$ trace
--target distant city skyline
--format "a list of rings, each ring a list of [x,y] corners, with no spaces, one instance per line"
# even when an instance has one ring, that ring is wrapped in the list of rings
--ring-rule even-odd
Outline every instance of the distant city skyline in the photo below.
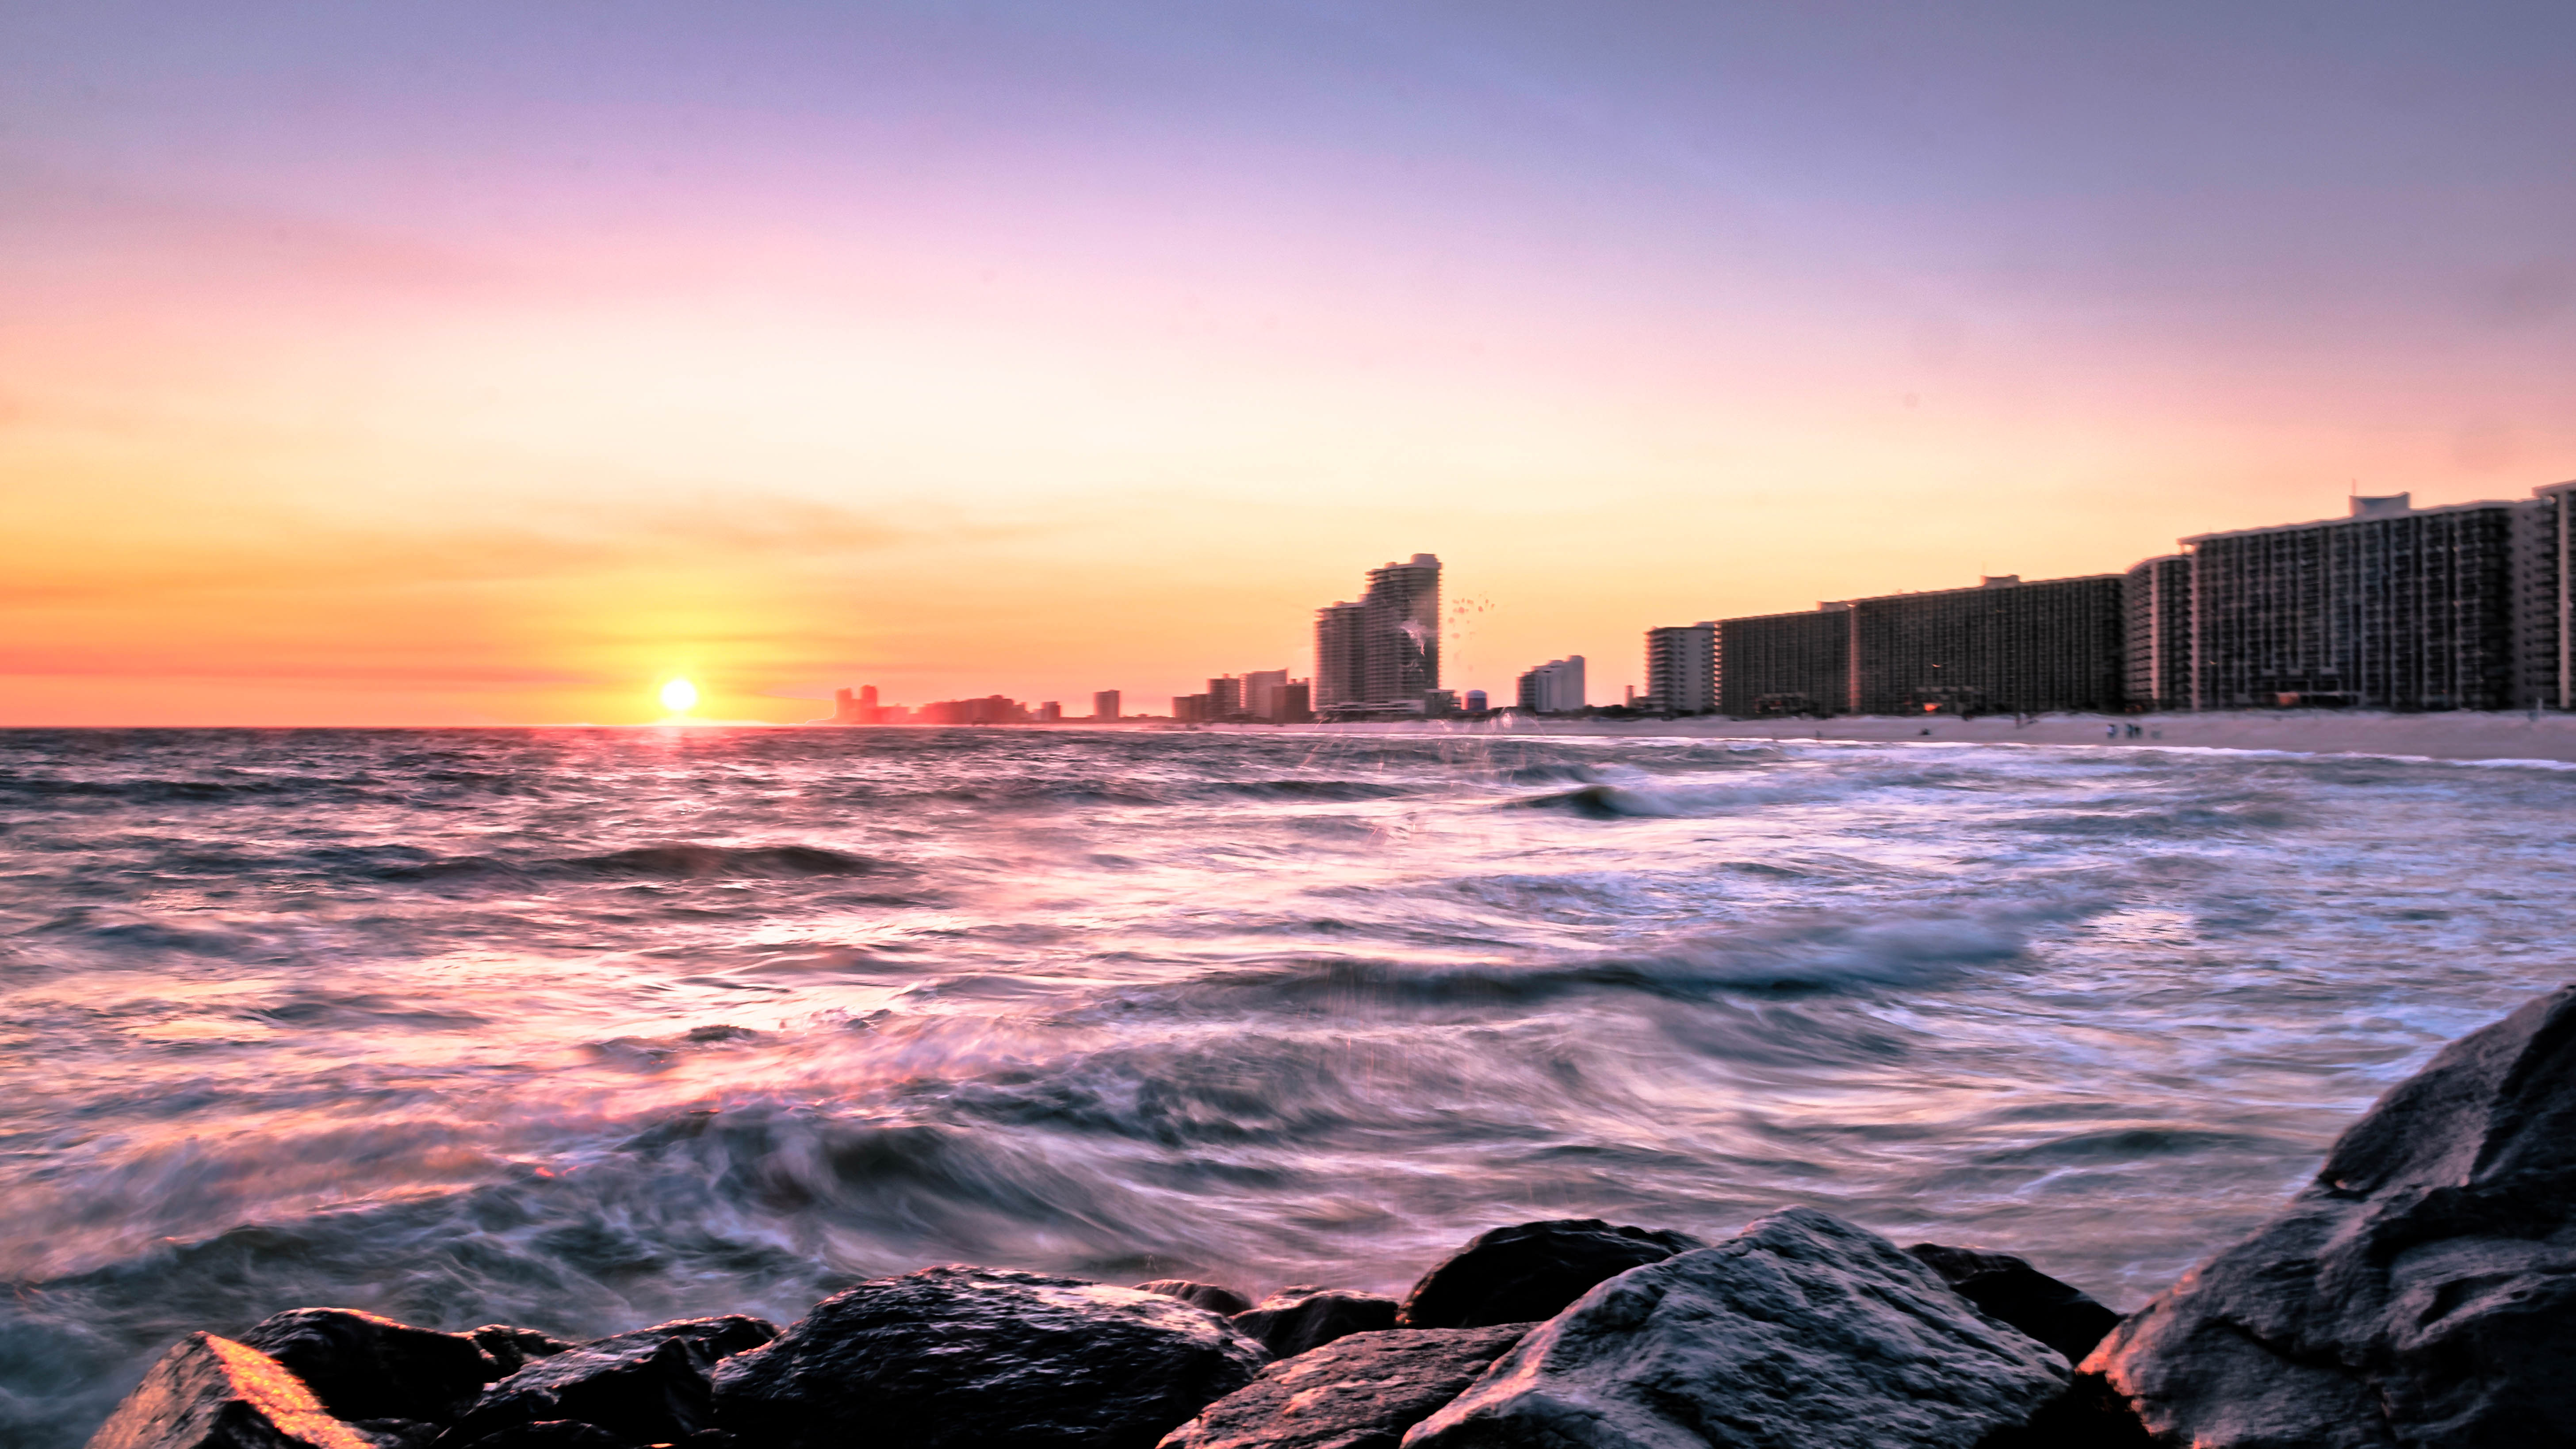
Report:
[[[2576,35],[2567,7],[2088,7],[1468,6],[848,4],[340,7],[248,0],[220,7],[19,7],[0,64],[0,724],[639,723],[686,677],[700,717],[798,721],[859,680],[901,699],[1165,700],[1244,667],[1304,669],[1314,606],[1350,594],[1353,568],[1434,548],[1450,569],[1441,684],[1503,698],[1533,662],[1584,654],[1598,700],[1645,688],[1638,631],[1877,593],[2118,570],[2192,535],[2337,514],[2343,495],[2412,492],[2421,507],[2516,497],[2576,474],[2575,114],[2560,74]]]

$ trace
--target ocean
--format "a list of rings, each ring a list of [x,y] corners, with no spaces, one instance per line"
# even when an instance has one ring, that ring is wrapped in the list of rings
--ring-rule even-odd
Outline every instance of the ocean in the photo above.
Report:
[[[788,1319],[842,1284],[940,1261],[1026,1267],[1115,1281],[1194,1276],[1254,1293],[1296,1281],[1394,1291],[1477,1230],[1540,1217],[1589,1216],[1718,1236],[1787,1203],[1818,1206],[1892,1237],[2009,1249],[2125,1310],[2274,1210],[2358,1110],[2447,1041],[2576,974],[2576,769],[2137,747],[1110,730],[641,728],[637,730],[0,731],[0,1444],[77,1446],[170,1339],[304,1305],[345,1304],[448,1329],[502,1320],[578,1337],[724,1310]]]

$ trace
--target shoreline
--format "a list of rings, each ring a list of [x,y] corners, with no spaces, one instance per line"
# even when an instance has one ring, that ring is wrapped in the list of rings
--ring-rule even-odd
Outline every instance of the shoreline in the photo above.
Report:
[[[1435,734],[1470,736],[1796,740],[1819,743],[2007,744],[2244,751],[2451,761],[2576,764],[2576,714],[2509,712],[2414,714],[2309,710],[2136,714],[2049,714],[2018,725],[2010,715],[1958,717],[1845,716],[1818,720],[1735,720],[1717,717],[1634,720],[1529,718],[1290,725],[1205,725],[1206,733]],[[2126,735],[2131,725],[2143,731],[2136,739]]]

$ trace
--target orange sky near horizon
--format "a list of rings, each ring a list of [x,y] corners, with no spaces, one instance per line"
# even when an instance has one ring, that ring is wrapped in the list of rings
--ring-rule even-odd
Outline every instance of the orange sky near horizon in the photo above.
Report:
[[[1461,618],[1443,683],[1506,695],[1520,669],[1583,652],[1597,703],[1639,678],[1644,628],[1878,593],[2121,569],[2191,533],[2337,515],[2350,488],[2441,503],[2514,496],[2576,473],[2576,215],[2546,127],[2492,156],[2525,77],[2503,32],[2442,61],[2386,136],[2356,130],[2327,66],[2302,94],[2345,145],[2130,139],[2140,118],[2273,105],[2189,33],[2164,38],[2197,87],[2120,89],[2125,52],[2070,31],[2019,60],[2072,78],[1975,95],[1973,26],[1891,54],[1785,21],[1719,48],[1647,6],[1566,49],[1531,10],[1366,23],[1286,6],[1219,21],[1130,6],[1084,21],[988,6],[972,37],[925,13],[770,6],[721,40],[771,67],[750,86],[686,10],[648,5],[664,30],[600,58],[585,31],[483,40],[463,18],[290,31],[293,11],[258,6],[224,47],[178,9],[152,12],[161,47],[68,19],[20,31],[1,66],[0,725],[629,723],[657,718],[662,680],[696,680],[702,717],[798,721],[862,682],[901,702],[1000,692],[1085,713],[1097,688],[1152,710],[1216,673],[1311,666],[1311,614],[1385,560],[1436,551]],[[1906,92],[1951,140],[1917,156],[1900,108],[1843,134],[1797,108]],[[1811,102],[1772,71],[1834,78]],[[840,102],[875,75],[900,94]]]

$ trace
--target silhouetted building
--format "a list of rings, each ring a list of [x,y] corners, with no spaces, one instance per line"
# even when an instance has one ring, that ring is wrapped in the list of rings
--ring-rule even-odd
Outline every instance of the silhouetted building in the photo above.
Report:
[[[834,693],[834,710],[829,722],[841,724],[873,724],[885,722],[884,709],[879,703],[879,692],[877,686],[869,685],[860,687],[855,697],[849,688],[836,689]],[[898,718],[903,712],[898,708],[896,712]]]
[[[1587,707],[1584,656],[1574,655],[1537,666],[1519,676],[1517,683],[1517,704],[1520,709],[1541,714],[1572,713]]]
[[[1242,713],[1244,707],[1242,681],[1231,675],[1208,680],[1205,696],[1208,701],[1206,718],[1216,720],[1230,719]]]
[[[1465,709],[1471,713],[1481,713],[1489,710],[1487,691],[1479,690],[1468,690],[1465,695]]]
[[[1721,712],[1734,717],[1817,716],[1847,713],[1851,708],[1851,613],[1849,603],[1823,603],[1816,610],[1723,620],[1718,625],[1717,663]]]
[[[1365,608],[1357,603],[1337,602],[1316,611],[1316,661],[1313,679],[1315,708],[1320,709],[1356,703],[1363,699],[1366,683]]]
[[[1666,626],[1646,631],[1647,708],[1674,714],[1706,714],[1717,709],[1717,624],[1712,621],[1685,626]]]
[[[1210,709],[1211,699],[1206,693],[1201,693],[1172,698],[1171,718],[1176,722],[1193,723],[1209,721],[1213,716]]]
[[[1121,719],[1122,701],[1121,691],[1115,690],[1096,691],[1093,697],[1093,711],[1092,718],[1096,721],[1113,722]]]
[[[1036,723],[1060,723],[1063,717],[1061,702],[1047,701],[1038,706],[1035,716]]]
[[[1419,552],[1407,563],[1392,563],[1370,571],[1362,605],[1365,612],[1365,689],[1368,702],[1399,705],[1421,700],[1428,692],[1440,688],[1440,564],[1434,555]]]
[[[1002,695],[986,697],[935,702],[922,706],[918,712],[921,723],[948,725],[1027,723],[1030,715],[1025,706]]]
[[[2401,709],[2502,709],[2517,704],[2518,629],[2540,611],[2516,608],[2515,547],[2519,510],[2539,511],[2537,504],[2482,502],[2419,510],[2399,495],[2355,498],[2348,518],[2202,535],[2183,540],[2192,551],[2196,709],[2319,704]],[[2525,585],[2536,594],[2547,586],[2535,578]]]
[[[2512,696],[2515,707],[2576,709],[2576,481],[2536,488],[2533,499],[2517,508],[2516,577],[2516,678]]]
[[[2128,570],[2123,584],[2124,644],[2124,703],[2131,709],[2171,710],[2189,708],[2192,695],[2192,557],[2178,554],[2145,560]]]
[[[1280,711],[1276,718],[1279,722],[1288,723],[1312,722],[1316,717],[1311,701],[1312,681],[1293,681],[1280,688]]]
[[[1852,660],[1854,707],[1858,713],[2115,711],[2123,704],[2123,575],[2110,574],[2025,583],[2013,575],[1988,577],[1976,587],[1852,600]]]
[[[1275,722],[1281,719],[1282,702],[1281,696],[1288,683],[1288,670],[1249,671],[1242,677],[1241,686],[1244,712],[1251,718]]]

